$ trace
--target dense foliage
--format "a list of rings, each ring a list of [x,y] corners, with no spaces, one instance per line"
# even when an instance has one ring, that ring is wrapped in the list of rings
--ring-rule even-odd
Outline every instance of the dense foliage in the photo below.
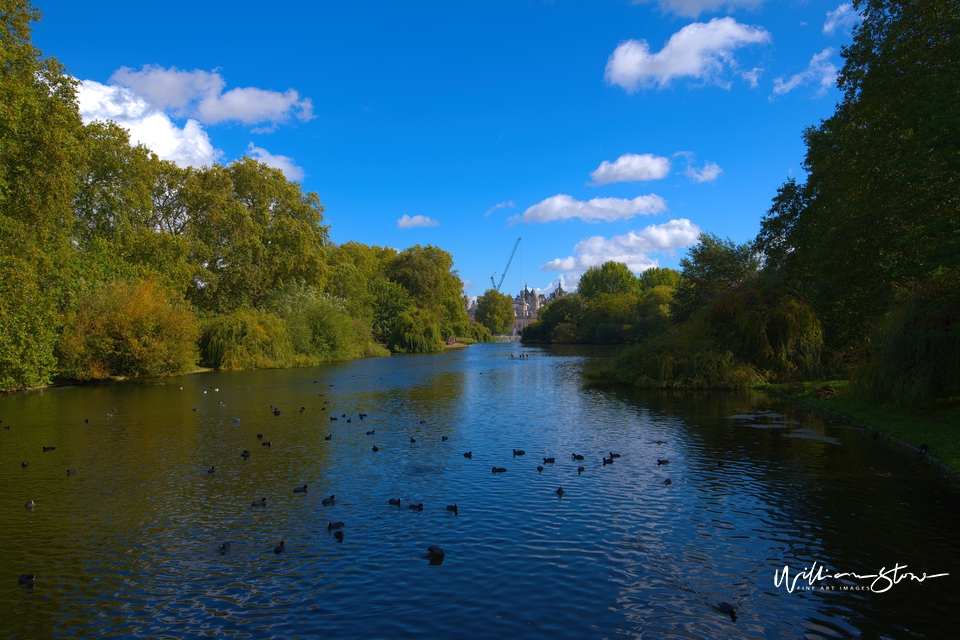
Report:
[[[506,334],[510,332],[514,322],[513,299],[509,296],[501,293],[494,289],[490,289],[477,299],[476,322],[487,328],[491,334]]]
[[[490,339],[488,331],[469,322],[452,256],[436,246],[418,246],[402,251],[350,242],[337,246],[331,244],[319,196],[286,179],[280,171],[246,157],[225,165],[184,168],[160,159],[147,148],[131,144],[127,130],[107,121],[82,125],[76,102],[75,83],[56,60],[44,57],[30,42],[31,24],[41,16],[26,0],[0,0],[0,389],[42,385],[56,376],[77,379],[176,374],[198,365],[227,368],[311,366],[323,361],[387,354],[387,341],[399,351],[434,351],[456,335],[472,340]]]

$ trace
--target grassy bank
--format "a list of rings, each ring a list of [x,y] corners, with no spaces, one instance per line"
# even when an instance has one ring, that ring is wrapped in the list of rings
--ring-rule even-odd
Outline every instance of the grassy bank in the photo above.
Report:
[[[761,390],[802,403],[807,403],[843,417],[846,421],[882,434],[888,438],[918,448],[923,444],[929,445],[928,457],[938,460],[955,474],[960,473],[960,398],[955,398],[924,408],[899,408],[891,404],[881,404],[846,393],[847,381],[809,382],[801,384],[765,384],[760,386]],[[816,394],[816,388],[830,388],[835,394],[826,393]]]

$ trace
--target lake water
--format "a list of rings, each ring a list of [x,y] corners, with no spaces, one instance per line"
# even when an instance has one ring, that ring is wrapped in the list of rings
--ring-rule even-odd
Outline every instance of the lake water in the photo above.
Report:
[[[515,344],[487,344],[435,355],[372,359],[303,370],[209,373],[170,379],[58,388],[0,396],[0,461],[0,629],[5,637],[421,637],[700,638],[957,637],[960,511],[959,488],[901,450],[759,394],[647,392],[619,387],[590,387],[578,373],[592,358],[582,349],[523,349]],[[898,564],[918,576],[949,573],[926,581],[836,578],[775,584],[775,571],[802,571],[814,565],[832,573],[874,574]],[[442,565],[422,558],[432,544],[445,550]],[[344,521],[342,544],[327,529],[328,521]],[[721,601],[736,608],[736,621],[718,611]],[[33,587],[17,584],[22,573],[37,574]],[[622,455],[608,466],[600,460],[612,451]],[[320,503],[335,493],[335,506]],[[266,496],[266,507],[249,506]],[[287,550],[273,553],[282,538]]]

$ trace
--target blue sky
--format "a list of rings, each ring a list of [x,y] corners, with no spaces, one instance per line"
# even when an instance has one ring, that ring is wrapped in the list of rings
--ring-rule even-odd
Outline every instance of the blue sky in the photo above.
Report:
[[[845,2],[666,0],[636,3],[629,0],[501,0],[429,2],[114,2],[84,3],[38,0],[44,19],[35,27],[34,43],[83,82],[80,107],[85,118],[111,118],[130,128],[134,137],[180,165],[228,162],[245,154],[260,158],[321,195],[334,242],[356,241],[400,248],[431,243],[450,251],[470,295],[482,294],[520,236],[524,240],[502,287],[513,294],[525,284],[548,291],[562,277],[568,290],[587,267],[617,258],[638,271],[654,264],[674,267],[700,229],[740,242],[753,237],[777,187],[789,177],[802,177],[802,130],[831,115],[840,95],[833,82],[856,15]]]

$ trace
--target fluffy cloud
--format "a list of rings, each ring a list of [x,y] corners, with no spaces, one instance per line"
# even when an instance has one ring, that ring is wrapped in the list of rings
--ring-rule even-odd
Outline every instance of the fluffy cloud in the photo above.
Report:
[[[597,169],[590,174],[594,185],[601,185],[616,182],[645,181],[662,179],[668,175],[671,167],[669,159],[649,154],[624,154],[612,163],[604,160]]]
[[[780,77],[774,80],[773,95],[784,95],[801,86],[812,84],[817,86],[816,96],[823,96],[827,90],[835,84],[838,70],[829,59],[835,51],[828,47],[820,53],[813,56],[805,70],[792,76],[787,81]]]
[[[515,216],[510,219],[513,223],[520,221],[528,223],[547,222],[577,218],[589,222],[625,220],[638,215],[657,214],[667,209],[666,201],[655,193],[630,199],[610,198],[595,198],[585,202],[576,200],[569,195],[559,194],[530,207],[520,216]]]
[[[631,40],[621,43],[609,58],[604,77],[609,84],[622,86],[629,94],[655,83],[661,88],[668,85],[674,78],[689,77],[726,86],[721,77],[724,68],[737,66],[732,53],[737,49],[752,44],[770,42],[771,34],[762,28],[740,24],[730,17],[712,19],[709,23],[694,23],[686,26],[672,36],[659,52],[652,54],[646,41]]]
[[[495,211],[504,208],[511,208],[515,206],[515,203],[512,201],[506,201],[498,203],[489,209],[484,213],[484,217],[488,217]]]
[[[221,158],[223,152],[214,148],[206,132],[196,120],[189,118],[181,129],[165,113],[156,110],[143,98],[128,88],[105,85],[88,79],[80,84],[78,95],[79,110],[84,122],[88,123],[94,120],[112,120],[130,131],[131,142],[145,145],[161,158],[172,161],[181,166],[202,166],[212,164]]]
[[[860,17],[853,7],[851,3],[843,3],[835,10],[827,13],[827,18],[823,26],[823,33],[829,35],[833,35],[838,28],[845,30],[850,29],[860,21]]]
[[[398,229],[405,229],[419,227],[429,227],[438,226],[439,222],[426,216],[420,215],[411,216],[404,214],[397,222]]]
[[[248,144],[247,155],[273,168],[280,169],[288,180],[299,181],[303,180],[305,174],[302,168],[296,165],[291,157],[280,155],[275,155],[262,148],[255,146],[252,142]]]
[[[141,97],[152,107],[160,112],[171,108],[176,116],[193,117],[205,124],[213,124],[230,121],[242,123],[248,125],[267,123],[274,125],[288,121],[292,116],[304,122],[313,118],[312,101],[308,98],[301,99],[297,91],[290,89],[282,93],[250,87],[244,88],[235,88],[225,92],[226,82],[219,74],[201,70],[185,71],[174,68],[166,69],[156,65],[146,65],[139,71],[122,66],[111,78],[111,84],[128,88]]]
[[[594,236],[580,241],[574,248],[574,255],[555,259],[541,266],[543,271],[565,271],[569,282],[578,279],[589,267],[598,266],[610,260],[625,263],[635,274],[652,267],[658,266],[658,262],[649,255],[653,253],[664,252],[672,254],[678,249],[696,244],[701,229],[688,219],[676,219],[663,224],[648,226],[638,232],[631,231],[626,234],[609,238]]]
[[[753,8],[762,4],[763,0],[658,0],[658,4],[664,13],[673,13],[680,16],[694,18],[707,11],[714,11],[723,7],[731,10],[738,7]],[[652,0],[634,0],[633,4],[646,3]]]
[[[713,162],[708,162],[701,168],[697,168],[691,165],[686,168],[685,173],[690,178],[699,183],[714,181],[722,172],[721,166]]]

